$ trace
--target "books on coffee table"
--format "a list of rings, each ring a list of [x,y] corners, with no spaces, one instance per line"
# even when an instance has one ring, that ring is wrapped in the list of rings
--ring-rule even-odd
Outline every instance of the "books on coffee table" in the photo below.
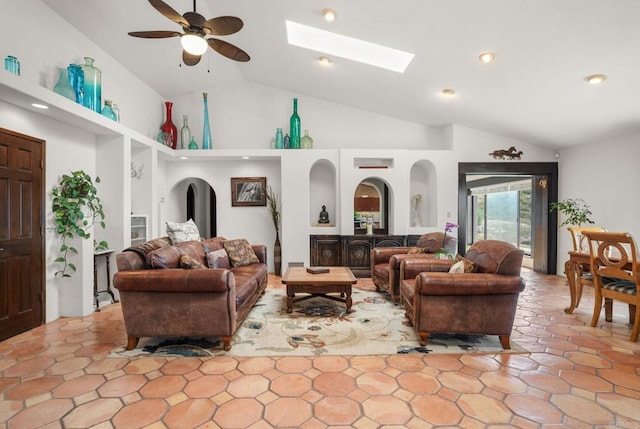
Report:
[[[314,274],[329,273],[330,271],[328,267],[307,267],[306,269],[308,273]]]

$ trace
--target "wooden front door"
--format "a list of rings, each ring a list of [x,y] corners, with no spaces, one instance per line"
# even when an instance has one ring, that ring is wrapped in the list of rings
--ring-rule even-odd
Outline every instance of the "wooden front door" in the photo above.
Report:
[[[2,129],[0,129],[0,341],[44,323],[44,253],[43,220],[44,172],[43,163],[44,141]]]

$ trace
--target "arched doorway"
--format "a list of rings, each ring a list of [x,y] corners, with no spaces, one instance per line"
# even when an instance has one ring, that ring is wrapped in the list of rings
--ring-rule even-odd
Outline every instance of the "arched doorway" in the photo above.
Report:
[[[201,179],[195,178],[189,178],[178,184],[178,192],[182,194],[181,200],[184,201],[184,213],[186,217],[185,221],[192,218],[197,225],[203,237],[212,237],[217,236],[217,201],[215,191],[208,183]]]

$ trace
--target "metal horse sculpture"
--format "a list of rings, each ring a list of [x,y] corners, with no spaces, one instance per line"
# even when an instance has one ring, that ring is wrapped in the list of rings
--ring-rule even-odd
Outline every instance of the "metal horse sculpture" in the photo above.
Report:
[[[513,146],[506,150],[496,150],[489,154],[491,156],[495,159],[508,159],[513,160],[517,159],[520,160],[523,153],[522,151],[516,151],[516,148]]]

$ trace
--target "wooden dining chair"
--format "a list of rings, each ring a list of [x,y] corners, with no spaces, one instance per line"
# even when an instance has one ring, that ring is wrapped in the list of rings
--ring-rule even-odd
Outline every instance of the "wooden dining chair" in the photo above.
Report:
[[[571,235],[572,239],[573,251],[588,254],[589,252],[589,244],[585,232],[607,232],[606,228],[602,226],[597,226],[575,227],[572,226],[567,228]],[[578,272],[576,276],[579,280],[576,285],[576,308],[580,303],[584,285],[594,287],[593,280],[590,268],[587,264],[580,264],[578,267]]]
[[[604,299],[605,307],[605,321],[612,321],[613,305],[613,299],[629,304],[629,323],[633,325],[630,341],[637,342],[640,329],[640,312],[636,311],[640,301],[637,291],[640,283],[640,275],[637,258],[637,244],[632,234],[623,232],[606,232],[586,231],[590,253],[590,264],[593,277],[595,290],[594,309],[591,326],[595,327],[598,323]]]

